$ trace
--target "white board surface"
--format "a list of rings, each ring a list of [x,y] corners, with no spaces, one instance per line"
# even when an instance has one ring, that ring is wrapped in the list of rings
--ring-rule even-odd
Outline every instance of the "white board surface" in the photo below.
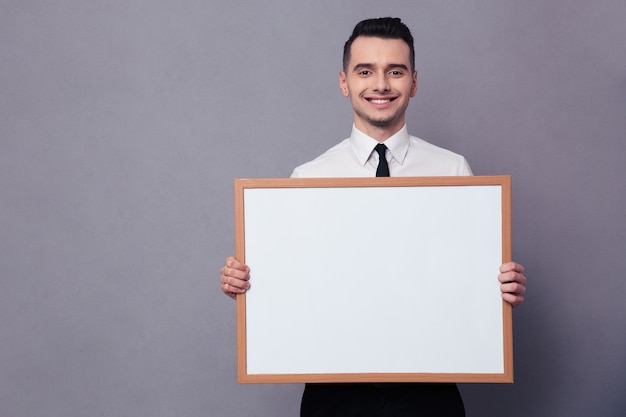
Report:
[[[502,186],[271,188],[244,189],[245,262],[251,267],[251,288],[246,295],[246,374],[251,375],[401,373],[500,374],[504,372],[503,325],[502,302],[497,279],[499,266],[502,262]]]

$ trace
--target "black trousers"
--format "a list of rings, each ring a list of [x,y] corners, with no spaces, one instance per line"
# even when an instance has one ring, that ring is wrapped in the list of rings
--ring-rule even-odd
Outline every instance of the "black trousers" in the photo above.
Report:
[[[465,417],[465,412],[461,396],[455,384],[405,383],[387,383],[383,384],[361,383],[352,383],[348,384],[306,384],[301,405],[300,417],[436,417]]]

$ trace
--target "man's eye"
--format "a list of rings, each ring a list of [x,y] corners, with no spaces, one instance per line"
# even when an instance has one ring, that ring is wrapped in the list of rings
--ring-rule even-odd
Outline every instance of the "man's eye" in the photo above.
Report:
[[[361,75],[368,75],[372,73],[368,70],[363,70],[358,73]]]
[[[400,71],[391,71],[390,74],[394,76],[398,76],[402,75],[402,72]]]

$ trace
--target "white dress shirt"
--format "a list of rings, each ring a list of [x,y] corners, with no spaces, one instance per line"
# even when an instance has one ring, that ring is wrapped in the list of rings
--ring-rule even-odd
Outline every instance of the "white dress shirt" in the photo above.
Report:
[[[406,124],[403,128],[384,142],[388,149],[386,156],[389,166],[390,176],[465,176],[472,175],[469,165],[463,156],[436,146],[416,137],[408,135]],[[292,178],[339,177],[374,177],[378,163],[378,153],[373,150],[379,142],[363,133],[353,126],[351,136],[333,147],[315,159],[296,168],[291,175]]]

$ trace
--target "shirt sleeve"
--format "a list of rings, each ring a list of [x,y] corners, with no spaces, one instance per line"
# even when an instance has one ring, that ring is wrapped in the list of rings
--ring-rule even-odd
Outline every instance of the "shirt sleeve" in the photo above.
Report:
[[[463,158],[463,164],[461,172],[463,172],[459,175],[468,176],[473,176],[473,173],[469,165],[469,164],[465,158]]]

